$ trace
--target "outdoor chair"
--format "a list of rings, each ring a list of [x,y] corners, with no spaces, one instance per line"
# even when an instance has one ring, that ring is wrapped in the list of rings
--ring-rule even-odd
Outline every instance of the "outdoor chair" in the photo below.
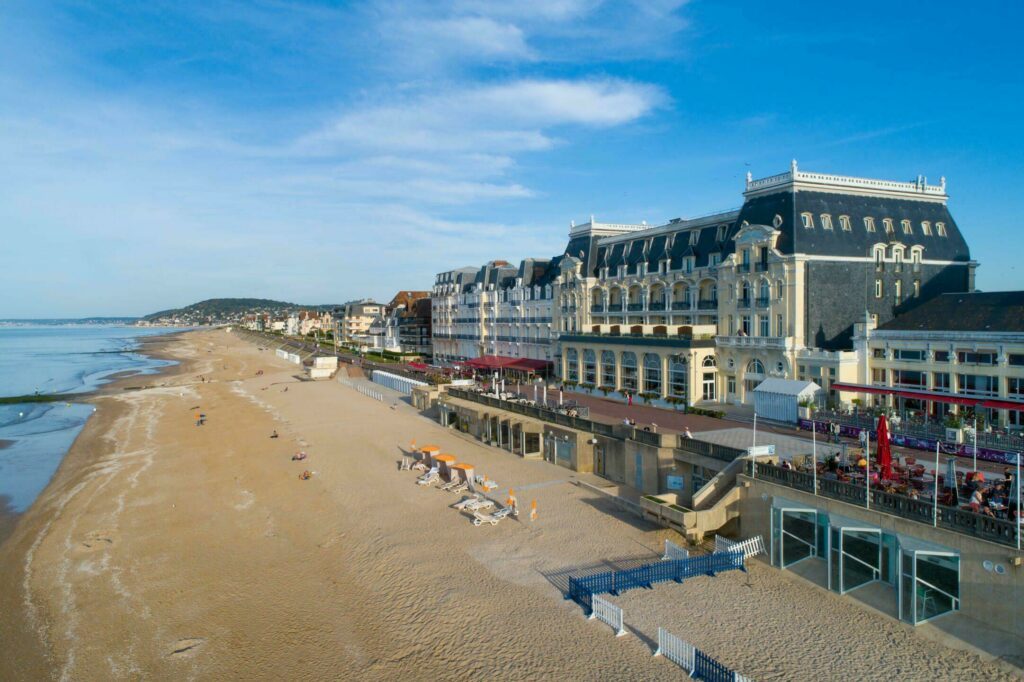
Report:
[[[484,499],[479,495],[475,494],[471,496],[463,498],[461,501],[452,506],[456,509],[461,511],[464,510],[471,510],[471,506],[475,510],[475,504]]]
[[[474,518],[473,523],[474,526],[480,526],[486,523],[492,525],[496,525],[506,516],[498,516],[498,514],[490,514],[482,513],[478,511],[474,511],[473,514]]]
[[[454,486],[448,489],[448,491],[456,494],[461,493],[466,491],[469,487],[467,483],[463,481],[464,482],[459,482]]]

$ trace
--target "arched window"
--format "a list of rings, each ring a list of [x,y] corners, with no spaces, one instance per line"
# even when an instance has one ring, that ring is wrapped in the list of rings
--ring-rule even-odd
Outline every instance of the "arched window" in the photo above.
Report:
[[[606,350],[601,353],[601,385],[611,389],[616,389],[616,374],[615,355],[613,351]]]
[[[741,293],[740,298],[743,305],[749,305],[750,295],[750,286],[748,282],[744,281],[741,286]]]
[[[620,390],[625,391],[636,392],[638,387],[637,375],[638,371],[636,354],[628,351],[621,353],[620,361],[621,365],[620,369],[621,373],[621,386]]]
[[[643,357],[644,375],[643,380],[644,392],[661,394],[662,375],[661,366],[661,357],[653,353],[646,353]]]
[[[751,374],[764,375],[765,373],[764,367],[761,361],[755,358],[748,365],[746,370],[747,374]]]
[[[573,382],[579,382],[578,350],[571,348],[566,351],[567,365],[567,380]]]
[[[583,373],[583,382],[589,384],[596,385],[597,379],[596,354],[594,350],[586,349],[583,352],[583,362],[584,366]]]
[[[670,357],[669,368],[669,395],[687,400],[689,399],[688,388],[688,380],[689,376],[688,367],[688,360],[686,356],[678,355]]]
[[[716,368],[717,364],[714,356],[710,355],[705,357],[702,363],[702,367],[709,368]]]
[[[770,283],[766,280],[761,280],[760,284],[759,297],[761,300],[758,302],[766,305],[769,300],[771,296],[771,290]]]

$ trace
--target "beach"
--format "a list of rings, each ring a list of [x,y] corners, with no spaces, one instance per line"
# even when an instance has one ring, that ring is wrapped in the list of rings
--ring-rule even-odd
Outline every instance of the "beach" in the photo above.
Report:
[[[301,382],[297,367],[222,329],[146,341],[146,352],[181,362],[157,375],[115,384],[90,401],[97,408],[47,487],[0,548],[0,611],[15,617],[0,619],[0,680],[211,679],[649,679],[683,674],[670,661],[651,656],[659,625],[753,679],[1016,679],[997,663],[919,636],[912,628],[835,595],[803,586],[754,559],[747,574],[738,571],[625,593],[612,600],[625,608],[629,636],[619,638],[562,596],[569,574],[659,559],[665,538],[682,542],[676,533],[650,526],[618,510],[566,469],[492,449],[418,415],[408,404],[373,400],[336,381]],[[531,522],[526,513],[495,526],[474,527],[469,516],[451,508],[460,496],[415,484],[415,474],[397,468],[414,443],[436,445],[498,482],[497,500],[514,488],[522,509],[536,499],[539,519]],[[309,454],[304,462],[290,460],[298,450]]]

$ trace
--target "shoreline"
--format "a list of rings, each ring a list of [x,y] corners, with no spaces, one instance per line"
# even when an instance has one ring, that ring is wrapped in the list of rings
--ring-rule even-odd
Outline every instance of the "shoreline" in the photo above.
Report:
[[[115,402],[89,416],[46,485],[25,512],[17,513],[10,509],[0,510],[0,575],[8,585],[23,584],[27,579],[25,567],[18,565],[18,560],[31,556],[36,545],[33,536],[49,527],[55,515],[60,513],[59,497],[73,489],[75,480],[97,461],[102,442],[117,419],[122,418],[126,407]],[[0,642],[5,642],[4,647],[19,651],[18,666],[8,671],[9,679],[43,679],[51,676],[49,656],[36,634],[28,629],[35,624],[14,618],[1,618],[0,623]],[[134,373],[82,394],[67,394],[73,401],[95,405],[128,389],[129,382],[141,374]],[[176,359],[168,355],[168,349],[184,332],[173,332],[140,340],[140,347],[135,351],[160,360]],[[24,601],[7,589],[0,588],[0,612],[32,617],[24,612]],[[153,378],[170,379],[187,370],[185,361],[156,369]],[[0,655],[0,678],[4,678],[4,656]]]
[[[213,330],[166,342],[166,353],[180,363],[146,390],[114,390],[95,399],[99,408],[9,544],[0,547],[0,611],[18,616],[0,620],[0,679],[478,679],[647,679],[679,674],[670,662],[650,656],[658,626],[680,635],[753,679],[868,679],[882,670],[898,670],[909,679],[937,678],[956,669],[961,679],[1009,680],[1013,677],[990,661],[925,640],[906,626],[830,593],[819,594],[754,560],[747,575],[732,572],[620,595],[632,637],[617,638],[562,597],[569,574],[660,560],[664,540],[679,536],[627,517],[578,482],[595,479],[546,462],[520,459],[438,426],[405,404],[374,401],[337,381],[302,382],[292,365],[231,334]],[[460,496],[415,484],[415,475],[396,466],[411,442],[435,444],[499,483],[498,502],[514,487],[523,507],[537,500],[539,520],[522,515],[495,526],[474,527],[471,516],[451,508]],[[297,449],[309,453],[306,462],[290,461]],[[197,410],[207,415],[206,426],[194,424]]]

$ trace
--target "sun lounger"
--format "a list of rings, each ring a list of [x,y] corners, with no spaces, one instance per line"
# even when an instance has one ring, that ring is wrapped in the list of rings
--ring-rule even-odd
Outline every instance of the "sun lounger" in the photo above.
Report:
[[[400,470],[410,470],[411,466],[410,458],[406,457],[403,457],[400,466]]]
[[[485,498],[480,498],[473,501],[464,508],[468,511],[481,511],[495,507],[492,500]]]
[[[493,513],[493,515],[500,518],[504,518],[510,515],[518,516],[518,510],[513,507],[505,507],[500,509]]]
[[[480,526],[486,523],[492,525],[497,525],[505,516],[498,516],[495,514],[488,514],[477,511],[472,513],[474,517],[473,524],[476,526]]]
[[[439,470],[437,467],[433,467],[429,471],[418,478],[417,484],[423,486],[429,485],[435,482],[439,479]]]
[[[421,461],[418,461],[411,465],[411,469],[419,471],[426,472],[428,468],[425,463]]]
[[[446,491],[451,491],[458,486],[461,482],[457,479],[453,480],[445,483],[439,486],[439,489]]]
[[[463,481],[461,482],[457,482],[457,484],[450,488],[447,488],[448,491],[456,494],[465,492],[469,488],[468,483]]]
[[[459,502],[452,506],[456,509],[461,511],[464,510],[472,510],[477,508],[476,504],[482,500],[482,497],[478,495],[474,495],[469,497],[464,498]]]

